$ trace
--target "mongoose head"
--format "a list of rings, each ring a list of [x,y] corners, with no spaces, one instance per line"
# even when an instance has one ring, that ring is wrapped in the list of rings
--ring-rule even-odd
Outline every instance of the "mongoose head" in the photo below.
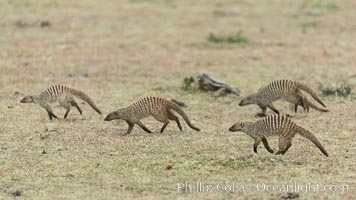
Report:
[[[256,104],[257,102],[257,94],[254,94],[247,96],[242,99],[239,104],[239,106],[243,106],[251,104]]]
[[[236,123],[228,129],[230,130],[228,131],[234,132],[239,131],[246,132],[250,132],[253,128],[253,122],[238,122]]]
[[[245,125],[244,123],[236,123],[228,129],[230,130],[228,131],[234,132],[238,131],[242,131]]]
[[[110,113],[106,116],[104,120],[106,121],[110,121],[118,119],[123,119],[121,115],[121,114],[120,110],[116,111]]]
[[[20,102],[21,103],[36,103],[34,101],[34,97],[31,95],[27,95],[29,96],[25,96]]]

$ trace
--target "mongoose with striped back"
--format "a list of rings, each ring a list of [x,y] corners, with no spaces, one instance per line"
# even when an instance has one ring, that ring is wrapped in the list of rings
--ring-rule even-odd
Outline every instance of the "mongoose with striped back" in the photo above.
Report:
[[[257,114],[257,115],[262,117],[266,115],[267,108],[269,108],[276,113],[279,114],[279,111],[274,107],[273,102],[278,100],[283,99],[295,105],[295,112],[297,112],[298,105],[302,106],[305,111],[309,111],[309,107],[322,112],[329,112],[325,109],[319,108],[307,99],[300,90],[303,90],[310,94],[315,100],[323,106],[326,107],[325,105],[314,91],[308,86],[298,82],[289,80],[275,80],[266,86],[261,88],[257,92],[247,96],[240,101],[239,106],[243,106],[253,104],[257,104],[262,110],[262,112]]]
[[[255,153],[257,153],[257,148],[261,141],[262,141],[266,149],[271,153],[273,153],[273,151],[270,147],[266,138],[267,137],[277,135],[279,138],[278,145],[279,149],[276,154],[285,154],[292,145],[292,139],[297,133],[304,137],[308,139],[316,145],[325,156],[328,156],[328,154],[322,145],[318,140],[314,134],[307,130],[301,127],[296,124],[286,115],[273,114],[266,117],[260,119],[255,122],[239,122],[230,127],[229,131],[233,132],[240,131],[244,132],[248,135],[255,140],[253,148]]]
[[[160,132],[163,133],[170,120],[176,121],[178,127],[182,132],[182,127],[179,120],[177,116],[174,115],[172,111],[174,111],[181,115],[189,127],[197,131],[200,131],[200,129],[194,126],[190,121],[188,117],[182,109],[178,105],[173,102],[164,99],[159,97],[146,97],[141,99],[127,107],[126,108],[122,108],[107,115],[104,121],[109,121],[119,119],[125,120],[129,126],[126,134],[130,134],[135,124],[141,127],[145,132],[151,133],[151,131],[145,126],[143,124],[140,120],[149,116],[153,116],[157,120],[164,123],[162,127]]]
[[[79,98],[87,102],[97,113],[101,114],[101,112],[90,97],[84,93],[78,90],[73,89],[62,85],[53,85],[44,91],[39,95],[29,95],[23,98],[20,102],[23,103],[34,103],[39,105],[44,108],[47,112],[51,121],[54,118],[58,118],[53,112],[51,106],[49,105],[58,101],[60,105],[66,109],[65,116],[64,114],[64,119],[66,119],[70,111],[72,106],[76,107],[79,113],[82,114],[82,110],[76,102],[74,98],[75,97]]]

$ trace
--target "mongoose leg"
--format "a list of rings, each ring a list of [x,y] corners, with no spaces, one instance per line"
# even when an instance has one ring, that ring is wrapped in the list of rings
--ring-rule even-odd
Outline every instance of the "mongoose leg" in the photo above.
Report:
[[[286,149],[287,151],[289,147],[288,147],[290,143],[291,145],[290,139],[286,138],[282,136],[279,137],[278,145],[279,149],[277,153],[276,154],[276,155],[285,153]]]
[[[58,118],[54,113],[49,113],[53,116],[51,117]]]
[[[283,151],[279,150],[278,151],[276,154],[277,155],[282,154]]]
[[[300,104],[297,103],[295,104],[294,105],[294,109],[295,113],[297,113],[298,105]]]
[[[164,133],[163,132],[169,123],[169,121],[165,122],[160,131],[160,133]]]
[[[292,145],[293,144],[289,141],[287,144],[287,145],[286,149],[282,152],[282,155],[284,155]]]
[[[47,104],[43,105],[40,105],[45,108],[47,112],[50,119],[51,120],[54,118],[52,117],[57,118],[58,118],[53,112],[51,106]]]
[[[262,110],[262,112],[261,113],[257,113],[256,116],[259,117],[265,117],[266,116],[266,112],[267,108],[265,105],[259,104],[258,105]]]
[[[303,98],[300,98],[300,99],[297,105],[301,105],[299,106],[303,107],[304,112],[309,112],[309,106],[308,105]]]
[[[309,112],[309,104],[305,101],[303,101],[303,105],[304,111]]]
[[[269,108],[274,112],[277,114],[279,114],[279,112],[274,106],[272,103],[270,103],[266,106]]]
[[[266,138],[266,137],[263,136],[261,139],[263,143],[263,144],[268,152],[270,153],[274,153],[273,149],[271,149]]]
[[[52,113],[48,112],[48,115],[51,121],[52,120],[54,116],[54,118],[59,118],[57,116]]]
[[[143,125],[141,121],[139,121],[135,123],[142,128],[142,129],[148,133],[152,133],[147,127]]]
[[[82,115],[82,111],[78,104],[73,100],[72,102],[71,100],[71,106],[72,106],[76,107],[78,111],[80,114],[81,115]]]
[[[69,99],[65,98],[61,100],[59,100],[59,104],[66,109],[66,114],[65,112],[64,119],[65,119],[67,118],[71,108],[71,103],[67,100]]]
[[[52,120],[53,119],[51,114],[48,112],[49,119]]]
[[[64,116],[64,119],[66,119],[70,111],[70,107],[69,110],[68,108]]]
[[[179,127],[180,131],[182,131],[182,127],[180,122],[178,118],[177,118],[176,122],[178,127]]]
[[[182,131],[182,127],[178,117],[173,114],[173,113],[169,111],[168,114],[168,118],[169,120],[173,120],[176,121],[178,128],[179,126],[180,131]]]
[[[261,141],[261,139],[259,138],[255,138],[255,142],[253,146],[253,149],[255,153],[257,153],[257,149]]]
[[[295,104],[295,111],[297,114],[297,107],[300,106],[302,107],[305,112],[306,110],[306,105],[304,101],[304,97],[305,98],[303,94],[297,89],[294,95],[293,96],[294,98],[292,99],[296,99],[297,102]]]
[[[130,134],[134,126],[134,124],[129,122],[127,122],[129,127],[128,128],[128,129],[125,135],[126,135]]]
[[[302,106],[304,111],[308,110],[307,109],[307,107],[305,106],[307,106],[304,102],[302,98],[300,101],[300,105]]]
[[[294,106],[295,111],[294,109],[295,113],[297,113],[298,106],[304,107],[303,108],[303,110],[306,111],[306,107],[303,105],[301,104],[303,103],[298,103],[294,104],[295,108]]]
[[[263,113],[258,113],[254,116],[259,117],[265,117],[267,115]]]

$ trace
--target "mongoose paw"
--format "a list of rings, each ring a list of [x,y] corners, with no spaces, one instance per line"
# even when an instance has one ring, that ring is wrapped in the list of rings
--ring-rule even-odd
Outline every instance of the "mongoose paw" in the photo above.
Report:
[[[268,152],[272,154],[275,152],[271,149],[267,149]]]
[[[283,151],[279,150],[276,154],[276,155],[283,154]]]
[[[253,150],[256,154],[257,153],[258,143],[255,142],[253,146]]]
[[[265,117],[267,115],[263,113],[258,113],[254,116],[257,117]]]

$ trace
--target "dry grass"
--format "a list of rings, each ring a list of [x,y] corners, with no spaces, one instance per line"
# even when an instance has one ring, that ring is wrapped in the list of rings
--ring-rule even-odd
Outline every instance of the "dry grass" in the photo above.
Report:
[[[317,1],[261,1],[257,3],[245,0],[185,1],[172,0],[142,1],[138,0],[122,1],[58,1],[54,0],[36,1],[9,1],[0,1],[1,48],[0,53],[0,176],[0,198],[10,198],[17,189],[27,199],[77,199],[182,198],[207,199],[243,197],[272,199],[279,198],[287,193],[261,193],[254,191],[243,193],[187,193],[177,192],[177,183],[200,181],[215,184],[220,182],[253,185],[261,181],[270,184],[312,183],[349,185],[349,192],[341,194],[336,192],[300,193],[303,198],[350,199],[355,196],[355,116],[355,100],[330,97],[323,98],[331,112],[326,114],[312,111],[308,114],[298,113],[294,115],[295,121],[315,133],[330,154],[329,158],[324,157],[312,143],[298,136],[294,140],[293,146],[285,156],[275,156],[260,148],[258,155],[252,152],[252,140],[242,133],[229,133],[226,128],[238,120],[255,120],[254,115],[258,110],[256,106],[238,107],[239,97],[231,96],[216,98],[208,94],[190,94],[180,90],[181,82],[185,76],[206,72],[238,87],[244,96],[272,80],[286,78],[302,81],[316,88],[319,83],[330,84],[339,83],[356,73],[355,12],[356,4],[353,0],[337,1],[337,10],[323,9],[312,5]],[[20,105],[19,101],[24,94],[37,93],[56,82],[83,90],[93,98],[105,114],[145,96],[152,95],[183,100],[189,105],[185,110],[193,121],[203,131],[195,133],[185,125],[181,133],[173,122],[167,127],[165,135],[157,133],[161,125],[152,118],[144,119],[145,124],[156,132],[150,135],[135,127],[131,135],[119,136],[127,130],[126,122],[107,123],[86,105],[82,106],[85,115],[81,116],[73,110],[68,120],[49,121],[44,110],[34,105]],[[227,36],[240,30],[251,40],[251,45],[215,44],[206,42],[210,32]],[[291,114],[286,102],[279,102],[276,107]],[[40,27],[41,21],[50,21],[50,27]],[[62,115],[65,111],[56,107],[55,113]],[[348,80],[355,90],[355,77]],[[167,164],[173,164],[173,170],[164,170]],[[273,149],[277,148],[276,141],[272,139]],[[313,22],[313,26],[302,25]]]

